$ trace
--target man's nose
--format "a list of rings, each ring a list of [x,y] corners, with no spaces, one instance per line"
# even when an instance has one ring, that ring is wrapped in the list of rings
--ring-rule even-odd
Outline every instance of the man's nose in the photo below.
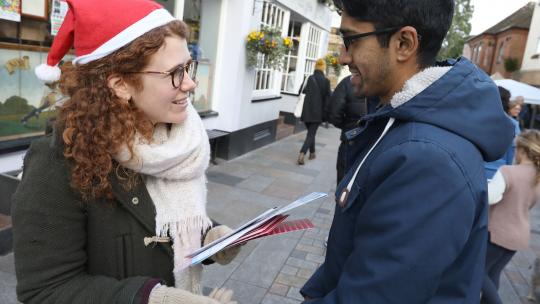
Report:
[[[340,51],[338,59],[338,62],[342,65],[346,65],[350,63],[351,61],[351,57],[350,55],[345,48],[344,45],[341,45],[340,47]]]

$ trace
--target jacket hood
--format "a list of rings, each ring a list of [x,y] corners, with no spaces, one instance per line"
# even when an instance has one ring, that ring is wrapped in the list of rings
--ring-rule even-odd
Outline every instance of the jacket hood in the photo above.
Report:
[[[514,127],[510,119],[503,111],[497,86],[486,74],[465,58],[437,63],[437,67],[427,69],[419,73],[407,81],[402,91],[397,93],[391,102],[375,113],[364,118],[367,120],[385,117],[393,117],[399,120],[419,122],[429,124],[445,129],[469,140],[479,149],[486,161],[492,161],[497,159],[505,153],[514,137]]]

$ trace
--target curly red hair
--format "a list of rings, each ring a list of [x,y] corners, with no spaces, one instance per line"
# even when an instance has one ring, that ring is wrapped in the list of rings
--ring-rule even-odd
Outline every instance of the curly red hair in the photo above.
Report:
[[[177,36],[187,39],[189,30],[184,22],[177,20],[150,31],[110,55],[83,65],[74,65],[69,62],[63,65],[60,86],[62,92],[71,98],[61,108],[58,115],[56,127],[61,133],[64,144],[63,154],[71,163],[71,185],[81,196],[84,201],[103,197],[113,199],[110,175],[113,172],[128,185],[135,180],[136,174],[132,172],[120,177],[119,166],[112,157],[117,154],[125,144],[132,153],[135,135],[137,132],[147,139],[151,138],[153,130],[153,123],[130,102],[126,103],[116,96],[108,84],[108,79],[112,76],[119,76],[137,89],[143,90],[139,74],[131,74],[143,69],[148,63],[152,55],[156,53],[163,44],[166,37]]]

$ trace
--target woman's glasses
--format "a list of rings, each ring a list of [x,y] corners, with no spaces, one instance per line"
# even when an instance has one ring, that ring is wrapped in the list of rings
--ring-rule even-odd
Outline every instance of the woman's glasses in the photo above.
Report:
[[[151,71],[129,72],[132,73],[155,74],[159,74],[169,76],[171,77],[172,86],[177,89],[180,87],[184,79],[184,75],[187,74],[192,80],[196,80],[195,79],[198,63],[198,61],[194,60],[189,60],[187,63],[179,65],[172,70],[165,72]]]

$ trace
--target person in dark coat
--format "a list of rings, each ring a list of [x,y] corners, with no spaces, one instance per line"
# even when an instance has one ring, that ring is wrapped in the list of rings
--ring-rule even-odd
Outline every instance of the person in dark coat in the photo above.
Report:
[[[305,124],[307,130],[307,134],[299,155],[297,162],[300,165],[304,165],[304,158],[309,148],[309,159],[313,159],[316,157],[315,150],[315,139],[317,130],[321,123],[326,120],[325,114],[326,104],[331,93],[329,80],[325,77],[324,72],[326,68],[325,60],[321,59],[317,59],[315,66],[315,72],[306,79],[307,83],[304,89],[305,97],[302,112],[301,119]]]
[[[495,160],[503,154],[513,138],[513,126],[500,105],[497,87],[486,74],[466,58],[436,62],[436,57],[451,24],[454,11],[454,0],[416,0],[412,1],[391,0],[335,1],[343,9],[340,28],[344,43],[339,62],[347,65],[352,75],[351,82],[357,96],[375,96],[380,98],[381,106],[376,112],[362,117],[359,127],[348,132],[349,145],[347,172],[335,192],[336,208],[330,230],[325,260],[301,289],[306,304],[369,303],[479,303],[481,283],[483,279],[487,242],[487,185],[483,168],[483,160]]]
[[[338,154],[336,163],[337,177],[338,185],[344,175],[347,161],[346,154],[348,143],[346,133],[347,132],[358,127],[359,120],[366,114],[374,112],[379,100],[375,98],[358,97],[354,95],[353,89],[350,80],[351,76],[346,76],[336,87],[331,96],[327,105],[327,110],[328,121],[336,127],[341,129],[340,140],[341,142],[338,150]]]
[[[201,119],[189,100],[189,94],[196,86],[194,80],[196,63],[191,60],[186,41],[189,27],[155,2],[146,0],[66,0],[70,8],[49,52],[47,62],[36,69],[37,76],[44,81],[60,81],[61,92],[69,98],[60,108],[53,134],[33,142],[25,157],[22,178],[12,200],[13,241],[18,300],[24,303],[44,303],[205,304],[234,303],[231,291],[217,290],[208,296],[202,296],[201,277],[202,265],[192,265],[186,255],[231,231],[224,225],[214,226],[206,213],[206,170],[210,156],[208,137]],[[234,247],[214,255],[211,259],[220,264],[228,264],[240,249]],[[56,64],[74,44],[77,58],[63,65],[61,72]]]

